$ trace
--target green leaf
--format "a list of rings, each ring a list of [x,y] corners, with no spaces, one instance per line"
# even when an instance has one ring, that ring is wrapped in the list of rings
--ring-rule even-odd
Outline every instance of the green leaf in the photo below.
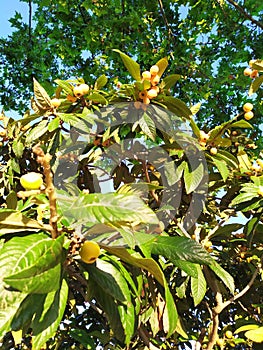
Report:
[[[106,293],[102,288],[98,288],[97,284],[92,281],[94,280],[91,280],[88,286],[89,290],[89,294],[95,299],[106,314],[115,337],[120,341],[123,342],[125,341],[125,336],[121,321],[117,303],[114,301],[113,297]]]
[[[253,128],[253,127],[250,123],[245,120],[240,120],[236,122],[234,122],[231,124],[231,128]]]
[[[168,66],[168,62],[167,58],[161,58],[156,64],[159,68],[158,76],[159,74],[160,78]],[[179,77],[180,79],[180,76]]]
[[[249,201],[253,199],[258,196],[257,192],[244,192],[246,193],[241,193],[232,200],[230,204],[231,207],[235,206],[241,203]]]
[[[44,229],[44,225],[40,224],[37,220],[31,219],[22,214],[21,212],[12,210],[1,210],[0,213],[0,236],[2,235],[11,233],[15,231],[17,232],[19,231],[23,231],[33,229],[35,230]]]
[[[105,86],[107,84],[108,80],[108,79],[105,74],[101,75],[96,81],[94,87],[95,89],[99,90]]]
[[[214,271],[214,272],[222,281],[229,289],[232,294],[234,294],[235,286],[233,277],[225,270],[214,260],[213,259],[213,263],[208,266]]]
[[[179,99],[171,96],[162,96],[163,102],[168,108],[170,110],[176,114],[177,116],[187,118],[185,119],[189,119],[192,114],[191,110],[187,107],[185,103]]]
[[[137,196],[133,194],[108,193],[104,194],[99,193],[95,194],[90,194],[80,193],[80,195],[76,197],[70,196],[70,206],[69,203],[69,199],[68,195],[63,195],[61,191],[58,194],[58,202],[65,217],[72,218],[77,221],[87,223],[87,222],[94,223],[105,223],[128,222],[138,221],[142,223],[148,223],[157,224],[158,220],[154,212]]]
[[[194,302],[194,305],[197,306],[203,299],[206,293],[206,289],[207,285],[206,284],[206,280],[203,274],[201,267],[198,264],[197,266],[198,275],[196,278],[192,277],[191,278],[191,291]]]
[[[223,226],[218,228],[213,234],[210,238],[220,236],[225,236],[229,237],[232,233],[240,229],[243,225],[238,223],[234,223],[232,224],[227,224]]]
[[[172,74],[168,76],[167,76],[163,79],[161,84],[165,89],[169,89],[175,85],[178,80],[179,80],[181,76],[178,74]]]
[[[164,167],[164,172],[169,186],[172,186],[181,179],[183,171],[187,165],[187,164],[184,160],[177,168],[174,161],[170,161],[172,162],[165,162]]]
[[[73,95],[73,87],[69,82],[58,79],[56,79],[55,82],[68,94]]]
[[[223,150],[218,150],[217,154],[213,156],[213,159],[223,160],[226,164],[232,168],[238,168],[238,162],[235,156],[233,156],[230,152]]]
[[[192,192],[198,187],[202,180],[204,175],[204,167],[201,161],[194,170],[189,168],[189,164],[187,163],[184,170],[184,179],[186,191],[187,195],[188,194]]]
[[[48,131],[51,132],[57,129],[58,127],[59,129],[60,123],[60,119],[57,117],[55,118],[49,122],[48,127]]]
[[[1,297],[0,300],[0,339],[2,339],[5,334],[11,330],[11,326],[12,320],[19,309],[20,305],[23,300],[27,295],[28,294],[18,292],[16,291],[11,291],[7,289],[1,283],[0,288]]]
[[[33,82],[34,94],[38,104],[39,104],[41,108],[46,109],[50,108],[51,106],[51,100],[48,94],[45,89],[41,86],[35,78],[33,78]]]
[[[237,329],[236,329],[234,333],[237,334],[241,332],[248,331],[246,330],[258,329],[259,327],[259,325],[257,324],[247,324],[243,326],[242,326]]]
[[[172,261],[174,265],[181,269],[182,270],[188,275],[192,277],[197,278],[198,276],[198,269],[199,265],[191,262],[189,261],[183,260],[179,260],[173,259]]]
[[[88,350],[92,350],[96,348],[95,340],[93,338],[86,330],[82,329],[79,328],[75,329],[70,328],[69,333],[70,337],[71,337],[77,341],[82,345]]]
[[[95,102],[93,103],[97,103],[101,104],[106,105],[108,102],[104,96],[98,93],[95,92],[91,94],[86,97],[89,100]]]
[[[150,258],[144,258],[131,255],[125,248],[119,247],[112,247],[101,244],[104,249],[110,253],[118,257],[123,261],[137,267],[144,269],[153,275],[156,279],[165,289],[165,297],[166,303],[165,310],[165,314],[167,318],[167,322],[166,326],[167,336],[169,336],[175,331],[178,318],[176,307],[172,296],[168,286],[161,268],[159,266],[156,261]]]
[[[20,157],[24,154],[23,153],[25,147],[23,143],[20,139],[15,139],[12,144],[12,148],[14,153],[17,158],[22,158]]]
[[[226,181],[229,175],[229,170],[226,163],[224,161],[216,159],[217,158],[210,157],[212,160],[214,164],[218,170],[219,172],[222,177],[223,181]]]
[[[35,293],[27,295],[27,296],[22,302],[20,305],[18,310],[13,319],[11,324],[12,330],[17,331],[21,329],[29,328],[29,327],[31,323],[34,318],[35,314],[41,312],[42,307],[46,297],[46,294],[33,294]]]
[[[260,76],[253,80],[250,86],[248,94],[250,96],[256,92],[257,92],[257,91],[263,82],[263,75],[260,75]]]
[[[259,327],[259,328],[247,331],[246,333],[245,331],[245,336],[249,339],[257,343],[262,343],[263,341],[263,327]]]
[[[17,257],[16,263],[13,267],[12,272],[4,277],[4,281],[12,287],[26,293],[46,293],[59,289],[60,274],[61,268],[62,252],[64,237],[61,236],[55,240],[50,238],[43,234],[32,234],[22,238],[18,237],[14,237],[5,244],[1,252],[1,257],[4,258],[9,254]]]
[[[158,236],[152,244],[152,254],[156,254],[161,255],[165,257],[172,262],[175,261],[175,266],[177,260],[183,260],[198,264],[210,264],[213,260],[211,257],[202,246],[202,245],[195,241],[195,240],[184,237],[174,237]]]
[[[96,263],[96,267],[91,265],[87,267],[90,277],[97,284],[104,290],[104,292],[110,295],[115,299],[123,303],[127,302],[131,298],[129,296],[130,292],[127,283],[125,279],[117,268],[112,264],[106,261],[99,259]]]
[[[156,130],[154,121],[152,120],[150,116],[145,113],[144,113],[142,117],[141,117],[139,121],[139,125],[146,136],[147,136],[152,140],[154,141],[156,137]]]
[[[51,292],[47,294],[46,298],[40,313],[37,313],[32,323],[32,334],[33,332],[32,341],[32,350],[38,350],[45,344],[47,340],[54,336],[58,328],[64,314],[65,308],[67,303],[68,295],[68,285],[65,279],[63,279],[60,288],[55,292]]]
[[[26,138],[26,142],[27,144],[31,144],[34,142],[35,142],[43,135],[48,131],[48,120],[42,120],[35,126],[31,129]]]
[[[201,107],[201,103],[198,103],[196,104],[190,108],[190,109],[192,113],[192,115],[193,115],[197,114]],[[197,134],[196,136],[198,136]]]
[[[131,58],[119,50],[117,49],[112,50],[120,54],[122,60],[125,66],[131,75],[136,81],[140,81],[141,80],[140,65]]]
[[[245,170],[250,170],[252,166],[252,163],[251,163],[247,154],[245,151],[239,151],[237,155],[237,158],[239,162],[239,165],[240,169]]]
[[[16,210],[18,201],[17,198],[17,193],[14,191],[10,191],[6,198],[7,209]],[[1,235],[1,211],[0,213],[0,237]]]

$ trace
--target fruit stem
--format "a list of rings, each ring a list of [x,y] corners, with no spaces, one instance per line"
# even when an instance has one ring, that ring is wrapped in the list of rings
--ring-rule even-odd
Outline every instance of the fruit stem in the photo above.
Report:
[[[56,239],[59,235],[58,227],[57,226],[57,222],[58,218],[56,206],[56,199],[55,188],[53,184],[53,176],[50,165],[50,160],[51,162],[52,156],[49,154],[45,154],[41,147],[37,146],[36,145],[33,149],[33,151],[37,157],[37,161],[42,167],[43,165],[43,172],[45,177],[46,189],[45,191],[49,199],[50,215],[49,223],[51,227],[51,235],[53,239]]]

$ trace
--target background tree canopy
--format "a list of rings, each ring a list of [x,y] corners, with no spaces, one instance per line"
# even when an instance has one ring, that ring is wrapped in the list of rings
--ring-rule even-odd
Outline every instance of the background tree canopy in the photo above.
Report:
[[[243,69],[250,59],[261,58],[263,44],[262,40],[263,24],[263,5],[251,0],[235,2],[231,0],[174,1],[162,0],[131,1],[123,0],[94,0],[76,1],[60,0],[52,1],[29,0],[29,18],[26,24],[18,13],[10,20],[15,31],[0,42],[1,70],[0,88],[1,92],[1,104],[7,109],[25,110],[32,90],[32,76],[42,82],[47,90],[52,92],[54,76],[63,79],[80,76],[88,83],[92,83],[94,77],[104,72],[113,79],[124,78],[127,74],[119,64],[112,49],[117,48],[134,57],[146,67],[166,55],[169,60],[169,72],[184,74],[179,86],[175,86],[174,93],[187,102],[195,103],[202,102],[202,106],[198,115],[198,121],[204,125],[213,125],[226,120],[236,113],[235,106],[239,106],[244,101],[249,78],[243,76]],[[255,115],[260,117],[263,106],[259,104]],[[254,99],[261,99],[262,91]],[[32,5],[35,9],[32,15]]]

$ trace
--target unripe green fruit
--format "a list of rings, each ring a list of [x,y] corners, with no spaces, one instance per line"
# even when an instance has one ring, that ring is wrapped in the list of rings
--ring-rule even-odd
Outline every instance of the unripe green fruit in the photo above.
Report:
[[[81,257],[82,261],[83,261],[88,264],[90,264],[94,263],[100,254],[100,248],[98,244],[96,242],[92,241],[85,241],[82,247],[81,248],[79,253]]]
[[[24,175],[20,178],[20,182],[21,184],[25,189],[26,190],[38,190],[41,186],[43,183],[42,175],[39,173],[33,172],[31,172]]]

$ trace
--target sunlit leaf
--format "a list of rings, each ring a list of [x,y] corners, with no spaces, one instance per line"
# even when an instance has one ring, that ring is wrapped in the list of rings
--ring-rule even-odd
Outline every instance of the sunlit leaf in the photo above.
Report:
[[[131,75],[136,81],[140,81],[141,79],[140,67],[138,63],[136,62],[131,58],[130,57],[119,50],[117,49],[112,50],[119,53],[124,64],[127,69]]]

